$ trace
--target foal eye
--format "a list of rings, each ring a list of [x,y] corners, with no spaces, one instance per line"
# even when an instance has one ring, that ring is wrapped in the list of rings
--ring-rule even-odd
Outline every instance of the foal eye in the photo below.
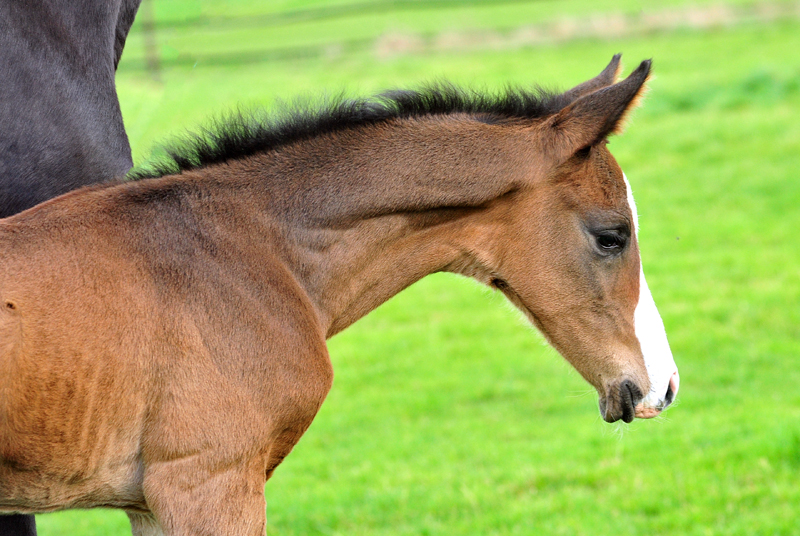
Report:
[[[609,230],[596,233],[596,242],[599,248],[605,253],[614,253],[622,250],[627,245],[627,237],[618,231],[614,230]]]

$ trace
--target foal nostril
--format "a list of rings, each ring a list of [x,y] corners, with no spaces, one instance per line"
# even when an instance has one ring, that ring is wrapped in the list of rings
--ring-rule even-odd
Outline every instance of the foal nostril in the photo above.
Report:
[[[606,422],[612,423],[620,419],[627,423],[632,422],[636,415],[636,407],[643,398],[642,392],[634,382],[629,380],[624,380],[615,388],[609,389],[609,393],[606,397],[602,397],[599,402],[601,414]]]
[[[679,386],[679,377],[677,372],[674,372],[670,380],[665,396],[663,405],[661,410],[666,409],[674,400],[677,394]]]
[[[622,420],[627,423],[632,422],[635,416],[635,407],[638,401],[642,397],[641,392],[637,386],[631,380],[624,380],[620,386],[620,391],[622,415]]]
[[[672,402],[674,399],[674,394],[671,386],[668,386],[668,387],[667,391],[665,395],[663,407],[662,409],[666,409]]]

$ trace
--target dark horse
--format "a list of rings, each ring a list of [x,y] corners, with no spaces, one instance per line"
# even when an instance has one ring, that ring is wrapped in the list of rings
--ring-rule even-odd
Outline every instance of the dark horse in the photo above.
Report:
[[[346,101],[265,124],[242,117],[172,153],[173,160],[134,181],[88,187],[44,203],[0,223],[0,511],[39,512],[68,508],[117,507],[127,511],[135,535],[263,535],[266,526],[264,484],[307,429],[331,386],[333,374],[325,341],[430,272],[448,271],[467,275],[504,293],[599,393],[601,413],[608,422],[655,416],[676,397],[678,375],[659,316],[642,273],[637,238],[637,219],[629,184],[605,144],[642,92],[651,64],[645,61],[625,80],[617,83],[618,57],[597,77],[559,96],[515,91],[491,98],[441,85],[421,92],[395,92],[376,99]]]
[[[81,1],[51,0],[0,0],[0,176],[0,217],[8,216],[80,186],[124,175],[132,165],[131,154],[116,94],[114,74],[140,0]]]
[[[123,125],[114,83],[114,74],[140,0],[83,1],[47,0],[0,0],[0,217],[6,217],[75,188],[122,175],[132,166],[130,149]],[[35,534],[34,516],[0,516],[0,536],[26,536]]]

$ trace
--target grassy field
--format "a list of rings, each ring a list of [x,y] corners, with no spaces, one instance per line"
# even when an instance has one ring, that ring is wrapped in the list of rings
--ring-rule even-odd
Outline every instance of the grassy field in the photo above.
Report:
[[[622,29],[615,36],[566,39],[553,44],[480,39],[517,33],[618,13],[639,20],[653,3],[568,1],[474,3],[420,13],[400,6],[393,11],[303,20],[295,12],[322,6],[323,2],[199,2],[160,0],[155,6],[162,65],[158,82],[145,70],[141,29],[132,35],[118,74],[119,95],[137,163],[143,161],[155,141],[237,106],[273,106],[282,99],[328,93],[361,94],[443,78],[475,87],[500,88],[507,84],[540,84],[565,88],[593,76],[619,51],[630,68],[652,56],[655,75],[648,98],[625,133],[609,145],[633,184],[641,221],[641,247],[648,279],[664,319],[683,382],[677,405],[655,421],[609,426],[599,418],[594,391],[497,295],[457,276],[431,275],[329,342],[337,378],[330,395],[311,428],[267,485],[269,535],[576,534],[790,535],[800,533],[800,238],[800,21],[789,17],[721,24],[676,25],[672,30]],[[38,516],[41,536],[129,534],[127,519],[118,511],[79,511]],[[464,40],[464,46],[436,45],[439,30]],[[687,10],[688,1],[659,2],[659,9]],[[390,51],[383,46],[386,35],[403,36]],[[753,2],[736,2],[737,9],[755,9]],[[797,4],[776,2],[778,11]]]

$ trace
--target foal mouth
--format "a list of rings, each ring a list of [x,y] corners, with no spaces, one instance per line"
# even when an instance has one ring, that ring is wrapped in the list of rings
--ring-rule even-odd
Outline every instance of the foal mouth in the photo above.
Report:
[[[673,403],[677,394],[679,386],[679,375],[675,371],[670,378],[666,393],[655,405],[646,405],[647,399],[637,405],[635,409],[635,417],[646,419],[656,417],[664,410]]]
[[[632,422],[634,418],[649,419],[658,416],[674,401],[678,391],[679,379],[677,372],[671,377],[665,394],[653,405],[651,396],[645,397],[637,385],[629,379],[623,380],[617,387],[611,388],[606,396],[601,398],[599,402],[601,415],[605,421],[610,423],[622,420],[627,423]]]

